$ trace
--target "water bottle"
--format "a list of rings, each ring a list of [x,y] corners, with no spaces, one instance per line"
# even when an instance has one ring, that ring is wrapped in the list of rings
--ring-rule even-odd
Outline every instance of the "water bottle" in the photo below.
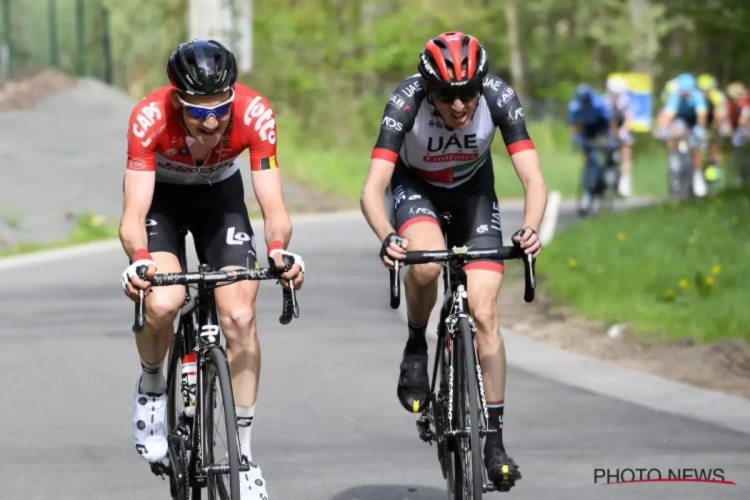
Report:
[[[196,396],[197,352],[192,352],[182,357],[181,361],[182,369],[182,382],[181,384],[183,400],[183,414],[188,417],[193,417],[195,413]]]

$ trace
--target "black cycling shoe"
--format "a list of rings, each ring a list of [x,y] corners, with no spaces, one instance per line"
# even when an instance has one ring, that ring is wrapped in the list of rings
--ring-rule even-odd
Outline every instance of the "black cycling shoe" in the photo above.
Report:
[[[513,459],[498,445],[485,446],[485,462],[488,477],[498,491],[507,492],[514,486],[516,481],[522,478],[519,468]]]
[[[419,413],[425,408],[430,392],[430,388],[428,372],[428,353],[411,353],[405,352],[400,367],[400,373],[397,390],[399,400],[404,408],[411,413]]]

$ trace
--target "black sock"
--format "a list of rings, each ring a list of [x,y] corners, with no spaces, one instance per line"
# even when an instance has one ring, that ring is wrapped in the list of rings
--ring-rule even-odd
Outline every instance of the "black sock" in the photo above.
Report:
[[[426,333],[427,325],[417,327],[410,322],[408,323],[409,331],[409,337],[406,344],[405,351],[406,353],[415,354],[426,354],[427,350]]]
[[[504,401],[496,402],[491,402],[487,401],[488,417],[488,429],[494,429],[498,432],[488,434],[486,440],[486,446],[493,445],[497,445],[505,452],[504,448],[502,436],[503,425]]]

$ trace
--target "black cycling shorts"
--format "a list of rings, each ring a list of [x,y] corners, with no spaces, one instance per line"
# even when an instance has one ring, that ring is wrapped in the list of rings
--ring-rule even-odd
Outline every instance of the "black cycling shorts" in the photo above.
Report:
[[[428,184],[417,177],[399,159],[391,181],[391,191],[393,200],[397,232],[401,235],[406,228],[418,222],[433,222],[440,225],[439,214],[450,213],[450,223],[447,232],[448,247],[459,246],[468,246],[474,248],[496,248],[503,245],[499,205],[494,189],[494,174],[490,157],[487,161],[465,184],[452,188],[443,188]],[[478,261],[466,265],[463,269],[485,269],[503,272],[502,261]]]
[[[227,266],[255,267],[257,263],[255,241],[244,198],[244,188],[240,171],[226,179],[211,185],[178,185],[157,182],[151,206],[146,221],[149,252],[169,252],[179,257],[179,239],[181,227],[185,227],[192,233],[197,255],[201,263],[205,263],[217,269]]]

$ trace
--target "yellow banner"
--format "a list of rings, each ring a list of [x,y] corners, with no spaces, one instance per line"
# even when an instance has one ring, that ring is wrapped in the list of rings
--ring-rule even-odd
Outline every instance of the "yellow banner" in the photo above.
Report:
[[[628,94],[633,115],[633,119],[630,127],[631,131],[635,132],[646,133],[650,131],[652,126],[652,103],[653,81],[650,75],[646,73],[611,73],[608,77],[620,77],[628,84]]]

